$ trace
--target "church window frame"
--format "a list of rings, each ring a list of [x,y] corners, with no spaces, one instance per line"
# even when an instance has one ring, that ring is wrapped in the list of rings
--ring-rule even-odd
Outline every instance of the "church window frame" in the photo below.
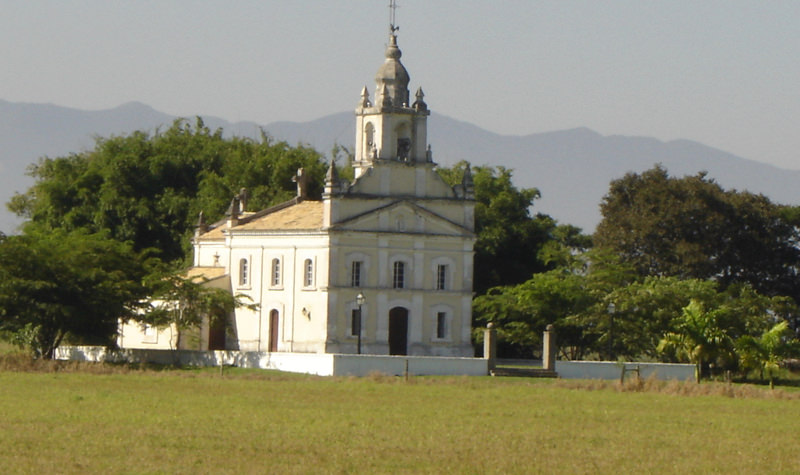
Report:
[[[442,340],[447,338],[447,332],[448,328],[447,321],[447,312],[437,312],[436,329],[436,339]]]
[[[360,260],[353,260],[351,263],[350,282],[350,286],[353,287],[359,288],[363,285],[364,269],[364,261]]]
[[[411,136],[411,128],[410,123],[404,121],[399,123],[394,130],[394,134],[396,145],[395,158],[399,161],[410,161],[413,153],[413,142]]]
[[[432,288],[437,291],[448,291],[457,290],[458,286],[458,281],[455,274],[456,270],[455,261],[450,257],[442,256],[432,260],[429,268],[432,276],[432,283],[430,288]]]
[[[402,260],[395,260],[392,265],[392,289],[403,289],[407,288],[406,283],[406,262]]]
[[[349,339],[356,339],[358,336],[358,325],[357,327],[359,307],[357,302],[355,299],[345,304],[345,313],[348,317],[346,320],[346,332],[345,337]],[[366,330],[369,317],[369,302],[362,304],[360,309],[361,313],[361,332],[362,340],[366,338]]]
[[[436,290],[448,290],[449,284],[449,264],[437,264],[436,277]]]
[[[374,140],[375,136],[375,127],[372,122],[367,122],[364,128],[364,151],[363,156],[370,157],[375,144]]]
[[[146,323],[142,325],[142,344],[158,344],[158,334],[159,332],[157,327]]]
[[[430,335],[431,341],[436,342],[452,342],[453,336],[453,329],[454,313],[452,308],[448,305],[440,304],[431,308]]]
[[[303,287],[307,289],[313,288],[315,283],[315,277],[314,260],[310,258],[306,258],[303,263]]]
[[[250,260],[248,257],[244,257],[239,260],[239,265],[238,272],[239,270],[238,288],[249,288],[251,280],[251,271]]]
[[[354,337],[358,337],[360,328],[359,327],[363,322],[361,318],[359,318],[359,314],[360,310],[357,308],[353,308],[351,311],[351,316],[349,332],[349,336]]]
[[[360,288],[369,286],[370,268],[372,257],[370,254],[358,251],[354,251],[346,253],[345,260],[345,264],[343,267],[343,272],[336,277],[343,287]],[[360,268],[357,272],[359,273],[358,279],[354,281],[354,271],[353,267],[355,262],[360,262]]]
[[[270,288],[278,288],[282,287],[282,267],[281,258],[276,257],[271,260],[270,271]]]

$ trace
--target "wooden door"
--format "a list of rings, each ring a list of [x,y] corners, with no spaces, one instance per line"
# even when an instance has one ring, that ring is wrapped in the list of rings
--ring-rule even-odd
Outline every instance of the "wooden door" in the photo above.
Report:
[[[278,310],[273,309],[270,313],[269,324],[269,343],[268,347],[270,352],[278,352],[279,326],[279,314]]]
[[[389,349],[390,355],[407,355],[408,318],[408,309],[401,307],[395,307],[389,311]]]

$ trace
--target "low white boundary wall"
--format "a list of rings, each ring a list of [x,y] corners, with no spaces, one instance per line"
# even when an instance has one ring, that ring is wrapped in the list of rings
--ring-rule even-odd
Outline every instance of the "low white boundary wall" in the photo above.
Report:
[[[364,376],[375,372],[390,375],[403,375],[406,370],[412,375],[488,375],[487,359],[477,358],[398,356],[333,354],[250,352],[230,351],[187,351],[127,349],[111,350],[104,347],[82,346],[59,347],[56,351],[56,359],[78,361],[128,363],[143,363],[170,364],[192,366],[210,366],[229,365],[247,368],[272,369],[289,372],[304,373],[325,376]]]
[[[680,364],[632,362],[623,363],[607,361],[556,361],[555,369],[561,379],[588,379],[619,380],[624,366],[626,372],[625,379],[635,375],[629,371],[639,368],[640,376],[643,380],[654,376],[657,380],[677,380],[682,381],[695,380],[695,366],[691,364]]]

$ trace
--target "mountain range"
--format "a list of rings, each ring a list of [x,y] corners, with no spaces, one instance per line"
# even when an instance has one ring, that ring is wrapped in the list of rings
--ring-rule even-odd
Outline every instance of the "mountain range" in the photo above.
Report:
[[[586,128],[580,128],[520,136],[500,135],[434,112],[430,118],[428,136],[435,162],[447,167],[463,159],[475,165],[503,166],[513,170],[513,181],[517,187],[537,187],[542,197],[534,203],[533,211],[549,214],[563,224],[573,224],[591,233],[600,219],[599,205],[612,180],[630,172],[640,172],[661,163],[673,176],[691,175],[704,171],[726,189],[746,190],[764,194],[777,203],[800,205],[800,171],[787,170],[744,158],[693,141],[679,140],[665,142],[652,138],[615,135],[605,136]],[[92,149],[96,138],[125,134],[138,130],[153,131],[167,128],[176,118],[134,101],[109,110],[86,111],[46,104],[17,103],[0,100],[0,201],[7,202],[16,191],[25,191],[33,182],[25,173],[26,168],[42,156],[57,157]],[[222,128],[226,135],[259,137],[262,129],[274,138],[292,144],[307,143],[326,155],[336,143],[352,149],[355,134],[353,113],[343,112],[307,122],[276,122],[264,125],[248,122],[231,123],[219,118],[202,116],[205,124],[213,129]],[[21,220],[2,208],[0,212],[0,232],[12,233]]]

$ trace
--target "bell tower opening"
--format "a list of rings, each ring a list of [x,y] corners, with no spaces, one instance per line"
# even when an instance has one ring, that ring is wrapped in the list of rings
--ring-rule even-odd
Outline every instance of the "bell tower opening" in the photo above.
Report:
[[[355,177],[357,178],[379,160],[392,160],[412,164],[422,164],[431,162],[427,141],[427,117],[431,114],[423,99],[422,88],[418,89],[414,96],[415,101],[411,104],[409,90],[410,75],[401,61],[402,53],[397,44],[397,28],[394,16],[396,5],[393,0],[390,4],[392,14],[390,21],[389,42],[386,48],[384,62],[379,68],[375,76],[375,93],[374,102],[370,99],[368,90],[364,87],[361,92],[361,97],[355,111],[357,118],[356,136]]]

